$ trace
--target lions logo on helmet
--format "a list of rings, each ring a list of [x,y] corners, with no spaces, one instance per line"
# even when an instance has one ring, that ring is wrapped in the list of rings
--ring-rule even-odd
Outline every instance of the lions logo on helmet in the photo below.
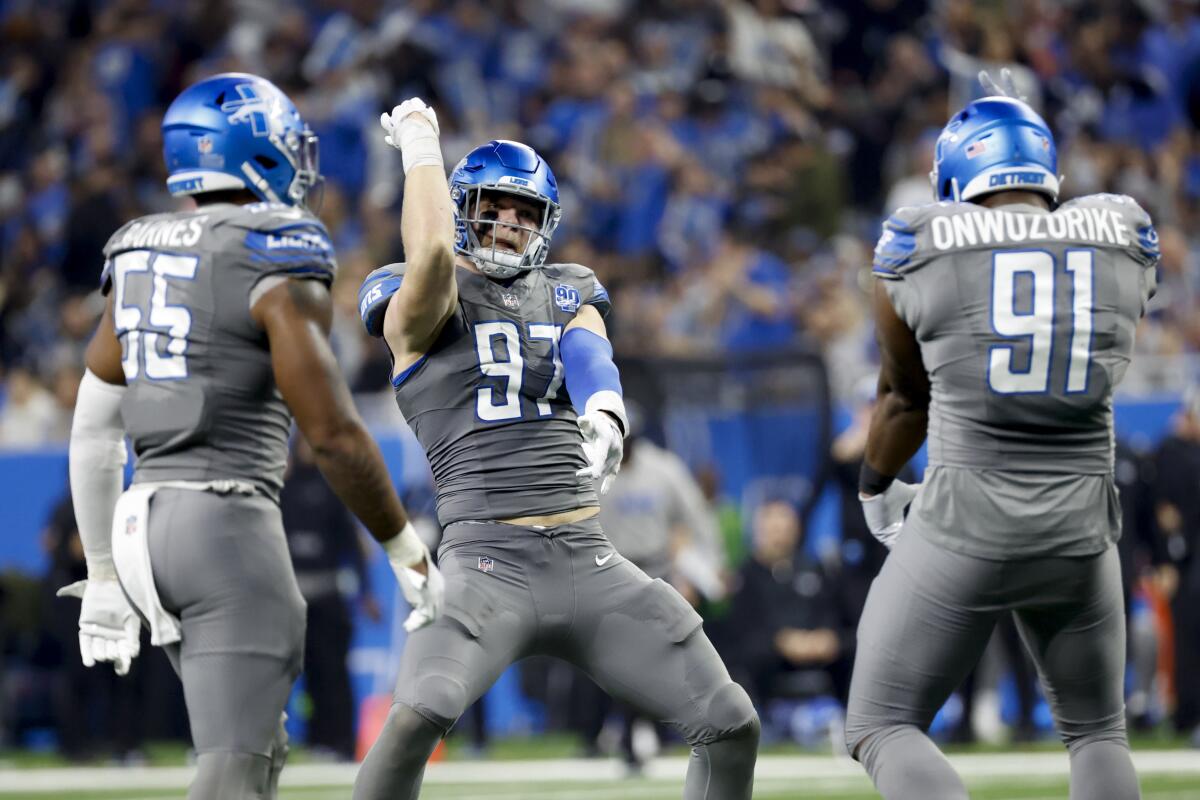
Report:
[[[934,166],[930,176],[935,196],[940,201],[968,201],[990,192],[1018,189],[1047,194],[1052,202],[1057,200],[1060,184],[1057,168],[1057,156],[1053,136],[1045,121],[1027,104],[1015,97],[996,95],[973,101],[952,117],[938,138],[935,148]]]
[[[548,165],[532,148],[514,141],[494,140],[473,150],[462,159],[449,176],[456,226],[455,251],[467,257],[486,275],[497,278],[507,278],[545,264],[551,239],[562,217],[556,180]],[[480,212],[480,202],[485,192],[502,192],[537,201],[541,209],[541,218],[537,229],[483,218]],[[524,252],[518,253],[497,249],[494,228],[500,224],[530,232]],[[489,225],[493,228],[492,245],[485,247],[480,244],[482,233]]]
[[[164,156],[169,175],[167,185],[172,194],[178,196],[217,191],[247,189],[261,200],[305,206],[312,189],[320,184],[317,136],[306,126],[291,100],[269,80],[243,73],[224,73],[202,80],[182,92],[169,107],[163,119]]]

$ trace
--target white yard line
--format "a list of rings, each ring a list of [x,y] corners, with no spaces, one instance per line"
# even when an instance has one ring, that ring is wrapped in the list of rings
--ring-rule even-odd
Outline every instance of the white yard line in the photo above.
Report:
[[[506,783],[580,783],[616,780],[625,775],[622,765],[614,760],[561,759],[530,761],[491,761],[441,762],[429,765],[424,783],[429,786],[478,784],[501,790]],[[187,767],[87,767],[83,768],[37,768],[0,770],[0,797],[3,792],[52,792],[96,790],[173,790],[187,785],[195,769]],[[1038,753],[961,754],[950,759],[961,775],[968,780],[1015,778],[1063,777],[1069,773],[1066,753]],[[832,783],[863,780],[862,768],[850,759],[827,756],[762,756],[757,763],[756,776],[761,781],[828,781]],[[282,776],[283,787],[343,787],[352,785],[358,765],[299,764],[287,767]],[[1134,761],[1139,773],[1200,775],[1200,752],[1189,750],[1135,751]],[[645,777],[652,780],[681,781],[688,765],[685,757],[657,759],[648,766]],[[485,800],[503,800],[500,796],[488,790]],[[623,791],[622,796],[638,797]]]

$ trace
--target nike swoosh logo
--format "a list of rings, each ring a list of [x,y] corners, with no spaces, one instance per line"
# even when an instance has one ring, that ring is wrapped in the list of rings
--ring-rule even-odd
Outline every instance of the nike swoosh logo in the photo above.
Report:
[[[597,566],[602,566],[606,563],[612,558],[616,551],[610,551],[608,554],[602,557],[597,555],[595,558],[595,562]]]

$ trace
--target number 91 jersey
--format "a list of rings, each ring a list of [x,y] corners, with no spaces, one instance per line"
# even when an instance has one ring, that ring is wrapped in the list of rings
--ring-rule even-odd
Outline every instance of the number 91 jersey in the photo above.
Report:
[[[526,271],[510,281],[496,281],[458,266],[458,306],[428,353],[392,381],[398,406],[428,455],[437,490],[439,520],[443,526],[462,520],[492,520],[554,513],[599,503],[592,481],[575,474],[586,465],[575,411],[566,390],[558,339],[582,305],[592,304],[605,316],[609,309],[608,295],[589,268],[572,264],[556,264]],[[403,276],[404,265],[390,265],[392,273]]]
[[[1113,468],[1112,394],[1131,360],[1135,328],[1155,287],[1159,245],[1149,217],[1130,197],[1095,195],[1069,201],[1052,212],[1034,205],[1008,205],[991,209],[970,203],[941,203],[902,209],[885,222],[872,265],[896,311],[915,334],[932,384],[928,448],[930,466],[1006,472],[1014,512],[1030,508],[1032,488],[1015,489],[1016,473],[1110,476]],[[960,485],[956,493],[960,506],[967,492]],[[977,519],[988,515],[976,508]]]
[[[250,308],[265,292],[287,278],[316,279],[330,285],[337,270],[327,232],[321,222],[306,211],[270,202],[250,205],[212,204],[195,211],[152,215],[127,223],[106,244],[102,291],[113,295],[114,330],[122,346],[122,365],[128,389],[122,403],[123,421],[137,457],[134,482],[235,478],[255,483],[268,497],[277,498],[282,484],[292,417],[275,385],[267,336],[251,316]]]

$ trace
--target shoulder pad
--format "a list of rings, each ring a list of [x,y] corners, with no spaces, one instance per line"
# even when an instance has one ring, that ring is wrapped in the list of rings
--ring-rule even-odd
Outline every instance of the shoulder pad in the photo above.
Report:
[[[903,269],[909,265],[916,250],[916,238],[918,229],[923,220],[922,207],[901,207],[885,220],[874,253],[872,271],[876,276],[886,279],[898,279]]]
[[[1160,257],[1160,248],[1158,235],[1150,216],[1135,199],[1127,195],[1108,193],[1099,193],[1073,199],[1063,204],[1063,208],[1075,207],[1108,209],[1120,215],[1128,229],[1134,234],[1135,240],[1131,242],[1127,249],[1135,258],[1145,266],[1156,266]]]
[[[328,231],[320,220],[305,210],[276,203],[255,203],[240,208],[217,225],[239,231],[249,261],[267,273],[301,277],[307,276],[331,283],[336,273],[337,266],[332,244]]]
[[[259,230],[269,230],[304,221],[320,222],[312,213],[302,208],[274,202],[258,202],[234,207],[227,215],[224,224]]]
[[[391,297],[400,288],[406,269],[406,263],[394,263],[377,269],[368,274],[358,292],[358,299],[361,319],[368,334],[377,337],[382,336],[385,313]]]
[[[607,317],[611,310],[611,302],[608,293],[590,268],[579,264],[567,263],[544,265],[541,270],[549,282],[571,287],[579,293],[578,301],[571,297],[564,289],[565,298],[558,304],[565,310],[576,311],[580,305],[594,305],[603,317]],[[559,301],[556,287],[556,302]]]

